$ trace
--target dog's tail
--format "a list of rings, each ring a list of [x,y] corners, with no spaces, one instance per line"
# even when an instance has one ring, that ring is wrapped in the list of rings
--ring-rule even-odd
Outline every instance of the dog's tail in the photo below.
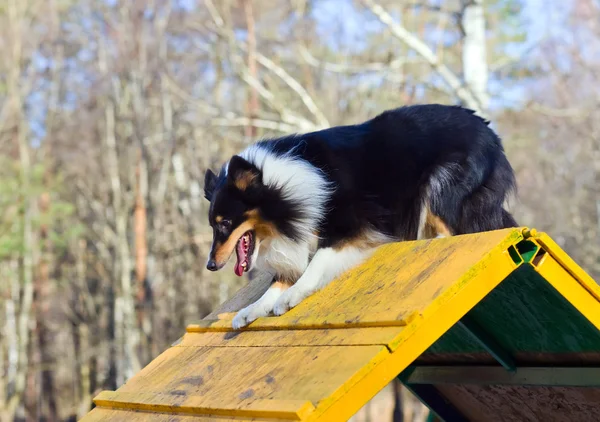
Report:
[[[432,178],[428,199],[430,212],[441,219],[451,234],[456,235],[495,230],[519,226],[514,218],[504,207],[507,200],[516,190],[516,183],[513,170],[503,151],[499,148],[496,152],[494,159],[488,160],[482,157],[478,157],[481,161],[474,160],[464,166],[449,167],[438,169]],[[452,180],[451,184],[439,182],[443,180]],[[491,162],[494,166],[487,171]],[[455,174],[449,178],[448,174]]]
[[[466,197],[461,207],[458,231],[462,233],[471,233],[501,229],[505,228],[518,227],[516,220],[504,207],[508,198],[516,193],[516,182],[513,170],[504,153],[502,151],[498,156],[495,167],[486,179]]]

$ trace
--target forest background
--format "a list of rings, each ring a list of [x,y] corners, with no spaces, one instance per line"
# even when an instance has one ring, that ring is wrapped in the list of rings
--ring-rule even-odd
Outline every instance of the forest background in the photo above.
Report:
[[[256,139],[364,121],[385,110],[414,103],[464,104],[490,119],[501,137],[518,178],[519,192],[512,209],[520,224],[546,231],[597,280],[600,276],[600,0],[79,0],[0,0],[0,421],[73,421],[90,410],[91,400],[102,389],[115,389],[183,334],[186,323],[203,317],[246,282],[229,271],[209,273],[204,269],[211,235],[207,222],[207,202],[203,197],[203,173]],[[406,391],[393,383],[355,416],[354,421],[422,421],[426,412]]]

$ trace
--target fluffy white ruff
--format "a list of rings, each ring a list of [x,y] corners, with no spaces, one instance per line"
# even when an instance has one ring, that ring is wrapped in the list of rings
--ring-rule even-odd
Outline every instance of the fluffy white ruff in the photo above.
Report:
[[[297,232],[301,234],[302,241],[310,242],[326,212],[325,205],[334,189],[320,169],[315,167],[308,162],[290,154],[276,155],[261,145],[252,145],[242,152],[240,156],[255,165],[262,173],[263,182],[266,186],[281,189],[284,199],[301,208],[302,214],[297,220],[292,222]]]
[[[326,204],[333,190],[332,184],[328,181],[322,171],[306,161],[294,156],[289,153],[281,155],[274,154],[269,149],[259,145],[252,145],[238,155],[255,165],[262,173],[263,183],[269,187],[278,189],[283,193],[283,198],[298,207],[301,211],[301,216],[292,223],[300,238],[296,240],[285,238],[267,239],[257,244],[255,261],[257,270],[268,271],[274,270],[278,274],[287,276],[291,278],[298,277],[304,272],[308,265],[310,255],[315,252],[318,241],[317,232],[320,224],[326,213]]]

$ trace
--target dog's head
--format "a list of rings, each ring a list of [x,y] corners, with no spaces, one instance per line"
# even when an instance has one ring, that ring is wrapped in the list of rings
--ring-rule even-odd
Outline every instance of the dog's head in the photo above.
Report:
[[[274,224],[265,220],[260,205],[265,196],[266,188],[263,183],[261,171],[253,164],[237,155],[230,159],[226,172],[224,167],[218,176],[209,169],[205,175],[205,197],[210,201],[209,216],[209,223],[213,229],[213,240],[206,268],[212,271],[221,270],[235,250],[237,257],[234,272],[239,276],[253,268],[256,260],[260,243],[273,235],[276,230]]]

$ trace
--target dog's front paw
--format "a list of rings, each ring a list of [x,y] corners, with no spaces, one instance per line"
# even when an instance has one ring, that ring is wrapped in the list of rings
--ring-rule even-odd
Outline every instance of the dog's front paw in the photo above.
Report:
[[[262,306],[253,304],[239,311],[235,316],[232,321],[232,328],[236,330],[244,327],[248,325],[257,319],[261,317],[268,316],[269,312]]]
[[[232,321],[232,329],[237,330],[249,324],[248,317],[247,319],[249,313],[245,312],[247,308],[246,308],[239,311],[238,312],[235,316]]]
[[[282,315],[299,304],[306,296],[299,288],[291,287],[284,292],[275,304],[273,309],[273,313],[278,316]]]

